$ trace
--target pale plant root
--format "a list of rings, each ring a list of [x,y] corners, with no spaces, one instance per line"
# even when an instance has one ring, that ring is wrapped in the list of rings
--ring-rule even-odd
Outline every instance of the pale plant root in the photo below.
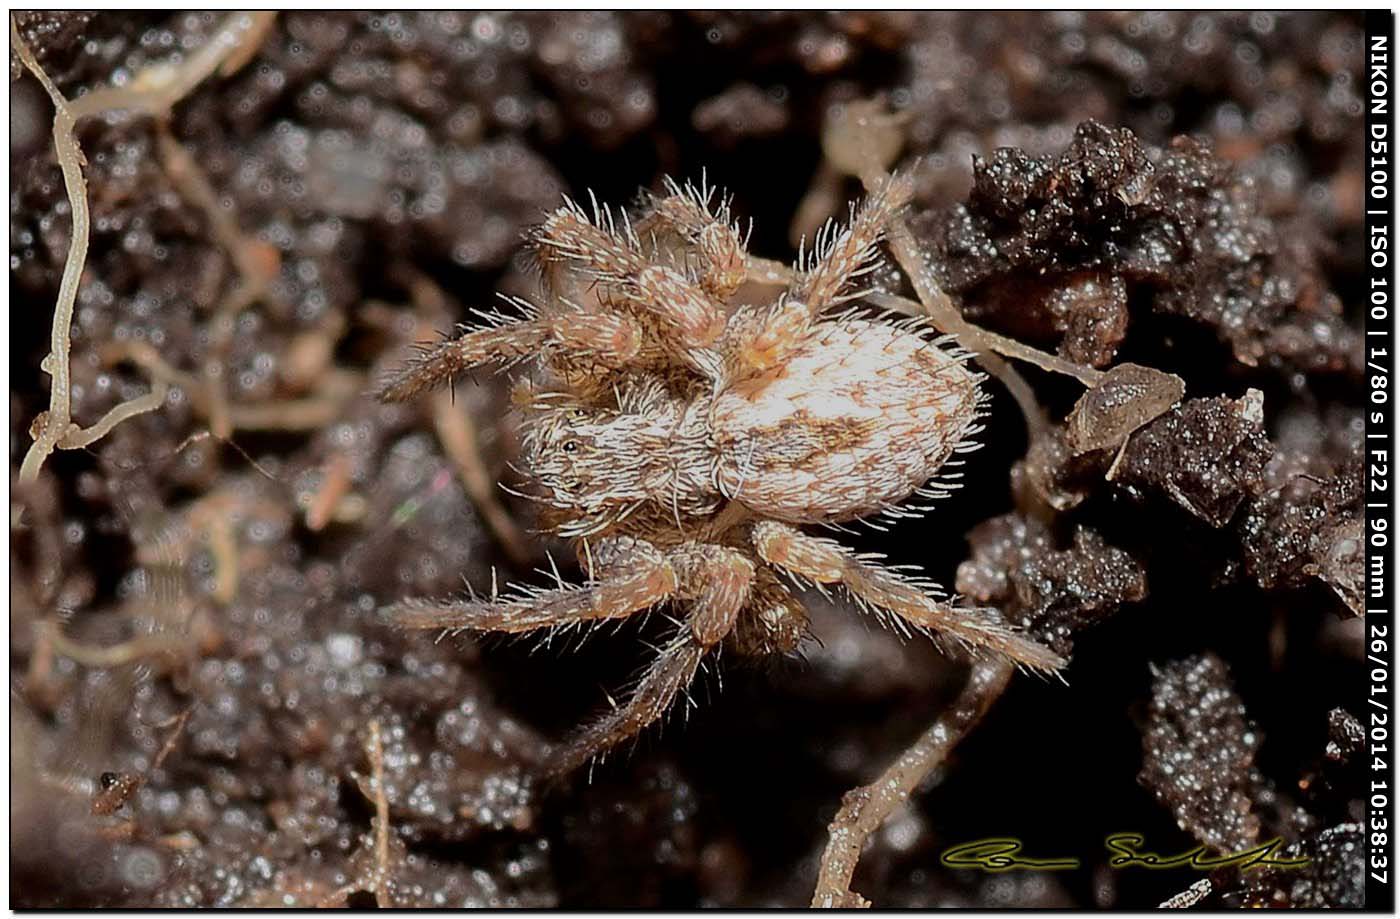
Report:
[[[365,754],[370,766],[369,777],[354,772],[353,777],[361,792],[374,806],[370,835],[363,839],[361,852],[369,856],[355,878],[325,895],[315,904],[317,908],[345,907],[351,895],[360,892],[372,894],[378,907],[394,906],[395,864],[402,855],[402,844],[392,834],[389,803],[386,790],[384,769],[385,757],[382,737],[383,729],[378,718],[368,722]]]
[[[231,73],[247,61],[269,30],[275,15],[267,13],[234,13],[227,16],[212,38],[180,65],[158,62],[137,73],[126,87],[102,87],[71,101],[62,95],[27,46],[13,17],[10,22],[11,45],[25,68],[39,81],[54,104],[53,143],[72,214],[71,236],[51,328],[50,351],[41,365],[51,378],[49,409],[36,417],[31,431],[34,439],[21,464],[18,480],[21,484],[34,482],[48,456],[58,449],[77,449],[93,444],[124,420],[160,407],[166,395],[165,383],[155,380],[150,393],[118,405],[86,430],[74,424],[71,415],[70,343],[73,311],[87,255],[90,233],[90,214],[82,166],[86,160],[73,132],[79,120],[108,111],[124,110],[166,119],[172,107],[213,72]]]
[[[970,732],[1005,689],[1015,668],[1007,661],[988,658],[974,663],[963,691],[947,710],[873,782],[847,793],[829,827],[828,842],[820,861],[818,878],[811,904],[812,908],[863,908],[871,905],[850,887],[865,842],[899,806],[905,803],[925,778],[946,760],[955,746]]]

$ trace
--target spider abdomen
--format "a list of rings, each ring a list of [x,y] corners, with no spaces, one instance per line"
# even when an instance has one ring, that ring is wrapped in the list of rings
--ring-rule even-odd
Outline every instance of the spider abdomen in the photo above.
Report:
[[[944,350],[909,328],[861,319],[848,319],[819,326],[810,340],[797,349],[778,371],[735,386],[717,395],[710,421],[719,455],[718,482],[726,495],[763,514],[792,523],[843,522],[872,514],[902,502],[937,474],[955,449],[966,440],[978,412],[978,377],[964,366],[960,357]]]

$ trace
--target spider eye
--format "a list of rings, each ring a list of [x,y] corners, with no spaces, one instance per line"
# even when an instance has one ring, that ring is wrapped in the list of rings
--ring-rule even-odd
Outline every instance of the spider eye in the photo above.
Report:
[[[578,449],[578,442],[573,440],[567,440],[562,445],[562,450],[566,453],[571,454],[576,453]]]

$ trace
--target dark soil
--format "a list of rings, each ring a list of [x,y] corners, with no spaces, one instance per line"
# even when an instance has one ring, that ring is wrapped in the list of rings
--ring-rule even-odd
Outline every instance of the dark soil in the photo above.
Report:
[[[996,383],[985,448],[971,457],[963,488],[925,518],[857,538],[1025,624],[1072,658],[1066,683],[1020,676],[946,766],[874,837],[854,884],[875,906],[1153,906],[1197,881],[1199,872],[1109,868],[1106,835],[1138,831],[1154,852],[1243,848],[1276,838],[1312,860],[1303,871],[1215,872],[1209,905],[1353,906],[1361,896],[1361,755],[1353,739],[1361,679],[1360,598],[1362,31],[1353,14],[286,13],[239,72],[210,78],[177,106],[169,129],[205,173],[222,206],[272,259],[273,282],[220,346],[213,315],[239,274],[206,217],[162,168],[150,119],[112,115],[80,125],[94,230],[72,332],[72,414],[83,425],[151,384],[111,347],[143,343],[196,379],[212,364],[232,403],[268,414],[219,440],[196,393],[176,385],[160,410],[125,422],[87,449],[54,453],[33,486],[16,485],[31,422],[49,401],[44,359],[71,220],[49,132],[50,100],[11,59],[11,883],[13,906],[309,905],[313,903],[652,907],[802,905],[810,898],[827,825],[845,791],[870,780],[956,695],[967,665],[814,596],[813,635],[800,659],[727,666],[694,689],[696,706],[571,785],[544,794],[529,779],[550,744],[619,691],[647,657],[647,629],[627,626],[578,648],[395,632],[378,625],[376,608],[404,596],[439,596],[501,577],[538,583],[544,576],[511,562],[471,504],[423,406],[381,406],[362,393],[431,327],[444,331],[501,292],[532,292],[520,237],[563,193],[625,203],[670,176],[719,184],[753,225],[753,251],[790,260],[789,226],[821,163],[820,125],[828,105],[881,93],[907,120],[904,158],[920,189],[910,222],[967,318],[1087,365],[1134,363],[1180,376],[1183,401],[1102,445],[1060,424],[1085,392],[1077,382],[1021,365],[1056,428],[1031,451],[1015,404]],[[223,14],[22,14],[21,32],[69,99],[205,42]],[[510,482],[515,446],[502,379],[484,374],[457,387],[456,406],[474,421],[491,474]],[[947,846],[989,836],[1018,836],[1031,856],[1079,857],[1080,870],[984,874],[940,865]],[[370,725],[381,732],[390,878],[376,878]],[[85,648],[157,649],[114,663],[55,642],[54,631]],[[315,424],[296,424],[289,402],[333,405]]]

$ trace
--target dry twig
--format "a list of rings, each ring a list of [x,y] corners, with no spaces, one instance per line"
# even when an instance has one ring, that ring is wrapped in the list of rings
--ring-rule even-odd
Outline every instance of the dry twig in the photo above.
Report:
[[[481,453],[479,432],[471,415],[454,404],[451,388],[435,393],[429,406],[435,431],[444,450],[455,466],[465,491],[479,514],[513,563],[527,568],[533,559],[527,538],[499,499],[496,482],[489,472]],[[447,296],[433,281],[421,273],[410,272],[403,279],[425,326],[442,319],[451,313]]]
[[[371,769],[369,780],[357,773],[354,777],[362,792],[375,806],[375,815],[372,821],[372,837],[364,841],[372,845],[370,868],[358,872],[355,878],[323,897],[318,903],[319,907],[343,906],[351,894],[358,892],[370,893],[381,908],[393,906],[394,863],[403,854],[395,851],[396,841],[391,834],[390,815],[384,777],[384,757],[381,723],[376,719],[369,722],[366,753]],[[364,851],[363,847],[356,857],[357,862]]]
[[[305,512],[306,526],[313,532],[320,532],[334,517],[336,509],[349,490],[351,482],[351,465],[349,457],[342,453],[336,453],[323,465],[323,474],[321,486],[313,496]]]
[[[137,774],[129,773],[107,774],[91,805],[91,813],[95,816],[111,816],[130,800],[145,783],[151,773],[160,768],[173,751],[193,710],[191,706],[158,727],[170,727],[170,732],[160,750],[148,768]],[[123,837],[134,834],[135,826],[133,821],[125,821],[121,826]]]
[[[369,725],[369,739],[367,750],[371,765],[371,782],[372,798],[375,805],[375,817],[373,821],[375,873],[371,882],[377,900],[381,889],[390,881],[390,837],[389,806],[384,785],[384,758],[380,722],[373,719]]]
[[[253,404],[220,404],[223,391],[208,380],[170,366],[151,345],[144,342],[124,341],[109,343],[104,350],[104,359],[112,363],[127,360],[140,367],[159,383],[178,386],[189,392],[195,412],[210,420],[210,436],[221,442],[231,443],[228,436],[215,430],[214,420],[222,410],[232,431],[298,431],[317,430],[339,418],[345,404],[362,389],[361,376],[353,371],[338,369],[322,374],[317,391],[302,398],[270,400]]]
[[[431,409],[434,428],[444,449],[456,467],[464,488],[476,508],[512,562],[524,568],[530,564],[532,555],[524,534],[498,499],[494,479],[487,469],[478,448],[478,432],[470,414],[454,404],[451,390],[441,390],[432,396]]]
[[[157,633],[141,636],[112,646],[95,646],[79,643],[67,637],[56,623],[44,620],[34,623],[54,653],[71,659],[84,666],[99,669],[112,669],[153,657],[177,659],[189,649],[189,636],[184,634]]]
[[[214,433],[226,438],[234,432],[233,409],[229,404],[222,370],[234,338],[236,318],[246,309],[265,296],[280,271],[280,255],[274,247],[243,234],[233,216],[219,204],[216,192],[192,156],[172,135],[164,119],[157,121],[157,146],[165,172],[180,193],[204,213],[217,242],[225,249],[239,276],[237,283],[219,303],[210,322],[213,335],[203,371],[206,410]]]

